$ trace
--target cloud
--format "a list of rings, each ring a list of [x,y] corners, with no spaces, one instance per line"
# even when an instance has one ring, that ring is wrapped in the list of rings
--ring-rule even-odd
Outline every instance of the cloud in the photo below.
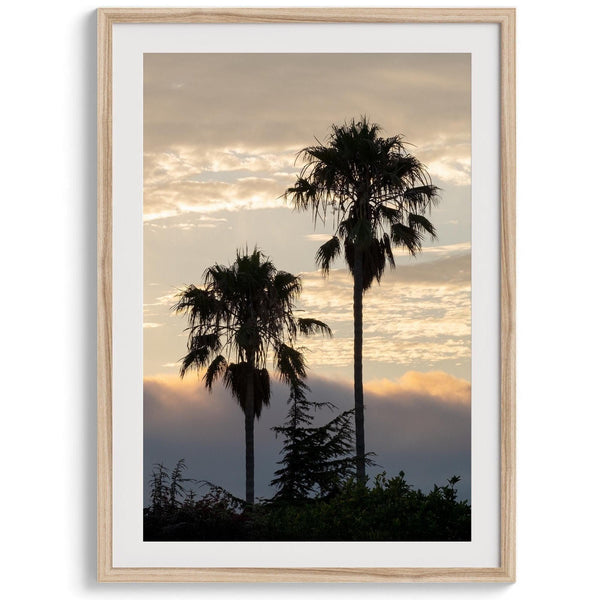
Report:
[[[466,54],[258,54],[145,54],[144,79],[146,134],[150,147],[161,146],[174,136],[190,146],[232,147],[232,154],[242,157],[250,146],[266,151],[275,146],[297,148],[304,146],[333,122],[367,112],[375,119],[377,114],[383,115],[414,141],[417,135],[421,146],[432,146],[449,140],[453,132],[462,132],[468,122],[470,109],[470,56]],[[183,83],[176,90],[172,87],[173,82]]]
[[[386,379],[371,381],[364,388],[369,392],[383,398],[396,398],[400,396],[425,395],[443,402],[464,405],[470,405],[471,399],[471,384],[467,381],[440,371],[423,373],[414,371],[409,371],[400,378],[393,381]]]
[[[365,295],[363,303],[364,327],[363,357],[365,361],[409,365],[418,363],[431,365],[446,360],[468,360],[470,356],[471,316],[470,255],[461,248],[455,251],[432,253],[443,257],[424,262],[404,264],[386,272],[380,285],[375,284]],[[353,360],[353,332],[352,279],[346,269],[335,269],[325,280],[319,272],[302,273],[303,289],[300,307],[308,314],[323,318],[334,330],[334,337],[311,349],[310,364],[341,367],[351,365]]]
[[[314,142],[315,136],[325,142],[332,123],[366,114],[385,128],[384,136],[403,132],[407,140],[415,145],[414,152],[430,169],[431,174],[442,184],[470,185],[470,56],[466,54],[305,54],[245,54],[145,54],[144,70],[144,215],[149,220],[197,211],[208,214],[220,210],[253,209],[277,206],[280,195],[294,180],[300,166],[295,161],[298,150]]]
[[[422,258],[399,261],[397,267],[386,271],[380,285],[375,284],[364,296],[363,354],[366,377],[384,376],[381,367],[397,367],[403,370],[444,369],[461,366],[457,374],[466,374],[471,355],[471,293],[469,244],[456,244],[427,249]],[[297,307],[299,315],[325,320],[335,333],[332,338],[304,338],[301,343],[306,347],[309,364],[316,369],[345,369],[350,372],[353,362],[353,334],[352,279],[346,268],[333,269],[326,279],[319,271],[301,272],[303,288]],[[156,351],[155,364],[146,374],[162,372],[161,366],[181,357],[185,352],[184,335],[185,320],[170,309],[176,301],[176,288],[146,287],[144,313],[146,322],[145,354]],[[159,329],[150,327],[157,323],[165,324]]]
[[[440,372],[420,373],[413,372],[395,381],[370,382],[365,388],[366,449],[376,453],[375,461],[380,465],[370,469],[371,476],[385,469],[389,476],[405,470],[409,483],[427,490],[435,483],[442,484],[455,473],[463,478],[459,491],[463,497],[470,497],[470,386],[467,382]],[[218,384],[210,395],[198,379],[192,377],[183,381],[174,376],[144,379],[144,462],[146,483],[154,463],[161,462],[172,467],[179,458],[186,458],[189,477],[208,480],[225,487],[238,496],[244,496],[244,447],[243,414],[231,396]],[[281,444],[270,428],[284,422],[286,410],[287,392],[281,383],[274,381],[271,405],[255,425],[256,486],[258,496],[269,497],[274,491],[268,485],[277,466]],[[353,407],[352,385],[348,382],[313,376],[308,381],[314,398],[333,402],[341,411]],[[316,422],[323,422],[337,414],[321,410]]]
[[[280,195],[285,188],[279,179],[271,176],[272,171],[293,167],[293,152],[286,153],[286,158],[277,160],[274,155],[245,154],[241,156],[225,149],[213,149],[209,152],[200,148],[182,148],[174,146],[167,152],[156,152],[146,151],[144,155],[144,218],[145,222],[166,219],[182,214],[198,213],[209,216],[216,212],[258,208],[279,207],[283,205]],[[173,226],[168,220],[164,225]]]
[[[332,235],[330,234],[326,234],[319,233],[315,234],[307,234],[303,237],[308,240],[310,241],[321,242],[319,243],[325,242],[331,239]]]

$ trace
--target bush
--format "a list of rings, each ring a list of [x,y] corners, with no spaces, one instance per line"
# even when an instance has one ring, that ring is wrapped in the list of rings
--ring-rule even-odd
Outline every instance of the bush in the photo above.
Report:
[[[371,488],[348,479],[340,490],[328,497],[291,501],[278,499],[263,501],[251,506],[219,487],[211,486],[208,492],[198,500],[188,494],[188,498],[176,503],[167,503],[163,506],[153,505],[144,511],[144,541],[470,541],[471,508],[466,501],[458,501],[455,485],[460,479],[453,476],[445,486],[436,486],[428,493],[413,489],[406,481],[402,471],[398,476],[388,479],[385,474],[377,475]]]

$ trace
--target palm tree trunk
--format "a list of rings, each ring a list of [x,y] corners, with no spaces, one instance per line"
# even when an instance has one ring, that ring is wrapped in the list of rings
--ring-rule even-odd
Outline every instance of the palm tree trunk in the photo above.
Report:
[[[366,482],[365,461],[364,407],[362,362],[363,330],[363,258],[361,250],[357,250],[354,261],[353,278],[354,283],[353,298],[354,333],[354,386],[355,408],[356,450],[357,464],[357,480],[362,483]]]
[[[255,496],[254,491],[254,367],[249,364],[249,374],[247,382],[245,409],[245,422],[246,466],[246,502],[253,505]]]

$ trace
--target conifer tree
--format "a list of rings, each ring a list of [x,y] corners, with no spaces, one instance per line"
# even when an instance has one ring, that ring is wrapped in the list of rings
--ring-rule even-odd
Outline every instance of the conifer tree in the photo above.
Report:
[[[356,467],[356,459],[353,455],[353,410],[344,411],[323,426],[313,425],[316,410],[326,408],[335,409],[332,403],[308,400],[305,393],[310,390],[303,379],[298,378],[290,383],[289,411],[284,425],[272,428],[276,434],[283,437],[282,459],[277,463],[282,466],[275,473],[271,485],[278,488],[273,500],[300,501],[315,497],[325,497],[336,493],[342,483],[350,477]],[[305,375],[304,368],[300,374]]]

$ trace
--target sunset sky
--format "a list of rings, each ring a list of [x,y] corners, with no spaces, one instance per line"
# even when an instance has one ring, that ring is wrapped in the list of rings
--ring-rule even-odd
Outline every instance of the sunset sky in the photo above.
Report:
[[[334,401],[341,410],[352,407],[352,282],[341,259],[326,280],[315,270],[314,252],[331,234],[331,223],[314,225],[311,214],[294,212],[280,197],[303,165],[294,161],[300,148],[326,139],[331,125],[364,115],[381,125],[384,135],[402,134],[441,190],[441,203],[430,213],[439,235],[414,259],[398,248],[395,253],[397,266],[366,294],[364,305],[364,365],[367,450],[376,453],[375,461],[391,475],[403,468],[410,483],[426,488],[455,474],[463,476],[462,496],[470,495],[470,238],[471,218],[470,55],[455,54],[146,54],[144,61],[144,372],[145,470],[158,461],[169,465],[185,457],[191,478],[208,479],[241,496],[243,489],[243,412],[222,388],[208,395],[195,375],[178,380],[178,361],[186,351],[185,320],[170,311],[177,288],[200,282],[205,268],[216,262],[230,264],[237,249],[258,246],[279,268],[302,276],[303,292],[297,307],[306,315],[324,320],[333,328],[333,339],[306,339],[312,393]],[[276,382],[271,406],[256,425],[256,494],[268,497],[274,492],[268,487],[281,444],[269,428],[285,419],[287,391]]]

